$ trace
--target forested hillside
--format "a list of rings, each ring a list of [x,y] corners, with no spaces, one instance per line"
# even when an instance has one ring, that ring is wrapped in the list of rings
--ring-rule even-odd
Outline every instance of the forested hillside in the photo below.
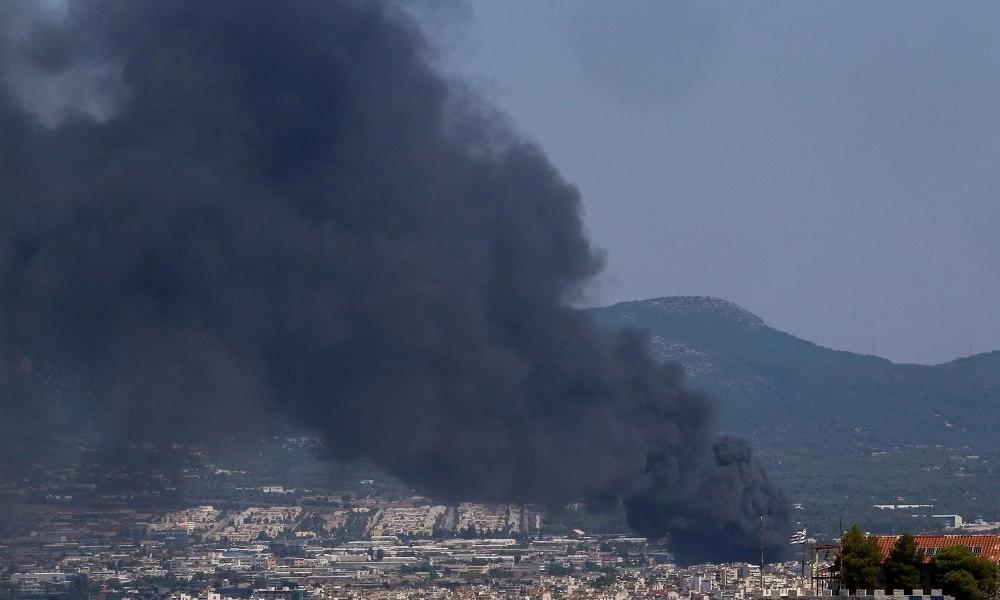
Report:
[[[1000,352],[982,354],[936,366],[897,364],[881,358],[828,349],[767,326],[759,317],[728,301],[704,297],[665,297],[589,310],[600,327],[614,329],[629,327],[647,330],[654,355],[664,361],[676,361],[685,365],[690,386],[707,391],[716,401],[721,429],[753,440],[761,458],[795,498],[804,499],[806,520],[835,518],[834,513],[889,525],[915,517],[870,508],[874,503],[934,503],[933,513],[958,512],[968,519],[980,516],[997,519],[1000,506],[994,492],[1000,481],[992,460],[1000,446]]]

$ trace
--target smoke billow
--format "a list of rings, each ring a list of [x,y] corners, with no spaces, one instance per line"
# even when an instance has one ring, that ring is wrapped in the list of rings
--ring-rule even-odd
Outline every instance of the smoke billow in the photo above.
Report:
[[[318,430],[338,458],[365,457],[418,488],[448,498],[542,502],[624,500],[631,526],[647,535],[671,534],[688,558],[747,555],[757,546],[758,514],[767,515],[769,544],[779,544],[789,523],[784,500],[739,440],[717,439],[708,402],[683,386],[679,370],[654,364],[636,332],[602,338],[570,304],[602,264],[582,228],[578,192],[560,177],[537,147],[517,140],[428,67],[426,41],[395,5],[368,1],[178,0],[90,0],[40,15],[33,1],[0,0],[6,23],[0,45],[0,336],[3,421],[37,442],[57,421],[85,422],[118,440],[183,438],[254,427],[280,413]],[[25,356],[60,372],[76,373],[96,387],[91,393],[56,399],[21,388]],[[1,456],[18,455],[17,436],[6,436]]]

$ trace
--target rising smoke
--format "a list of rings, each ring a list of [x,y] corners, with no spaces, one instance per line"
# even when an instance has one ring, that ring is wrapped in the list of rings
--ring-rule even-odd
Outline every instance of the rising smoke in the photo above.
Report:
[[[41,11],[33,0],[2,0],[0,120],[0,348],[3,352],[2,420],[39,444],[58,422],[87,423],[113,440],[170,439],[251,428],[279,413],[315,429],[338,458],[365,457],[416,487],[443,498],[559,503],[581,499],[624,502],[631,526],[645,535],[671,534],[687,559],[755,555],[759,514],[767,514],[767,544],[782,543],[789,522],[784,499],[760,469],[743,441],[717,438],[706,398],[683,387],[679,370],[654,364],[636,332],[605,339],[570,304],[602,264],[583,231],[578,192],[558,175],[539,148],[517,139],[427,65],[428,48],[418,29],[392,4],[319,0],[89,0]],[[42,365],[85,378],[95,392],[56,399],[19,388],[19,373]],[[5,436],[0,456],[22,455],[17,436]]]

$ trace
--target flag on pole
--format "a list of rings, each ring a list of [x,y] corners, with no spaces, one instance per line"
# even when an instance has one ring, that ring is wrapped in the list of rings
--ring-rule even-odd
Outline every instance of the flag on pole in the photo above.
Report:
[[[803,530],[793,533],[789,540],[788,544],[805,544],[807,540],[807,533],[806,528],[801,529]]]

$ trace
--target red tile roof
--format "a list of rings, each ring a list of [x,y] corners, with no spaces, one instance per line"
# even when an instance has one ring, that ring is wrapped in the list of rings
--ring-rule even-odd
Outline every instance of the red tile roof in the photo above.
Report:
[[[924,548],[943,548],[955,546],[966,546],[972,548],[981,548],[980,555],[1000,563],[1000,535],[914,535],[919,553]],[[885,559],[889,554],[899,536],[877,536],[880,556]],[[931,556],[924,556],[924,562],[930,562]]]

